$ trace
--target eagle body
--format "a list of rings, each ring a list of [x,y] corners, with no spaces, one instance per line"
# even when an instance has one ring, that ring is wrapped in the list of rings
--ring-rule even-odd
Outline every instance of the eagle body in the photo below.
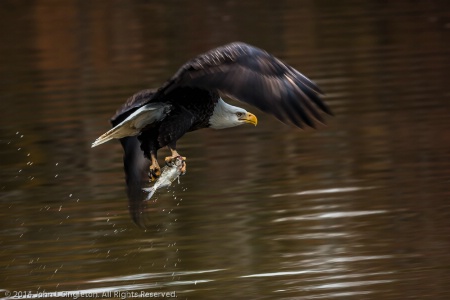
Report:
[[[188,132],[204,128],[210,128],[219,129],[233,126],[230,124],[223,126],[219,122],[215,122],[214,112],[221,108],[227,107],[230,108],[236,108],[226,103],[220,98],[219,93],[191,87],[185,87],[174,90],[161,100],[154,97],[155,90],[144,90],[137,93],[128,99],[122,107],[111,120],[113,129],[105,134],[106,138],[100,137],[94,145],[95,146],[113,138],[109,133],[114,132],[116,138],[121,138],[127,136],[127,131],[123,134],[119,135],[114,131],[119,124],[137,112],[139,112],[138,108],[132,105],[137,101],[145,101],[146,105],[154,108],[151,113],[152,117],[161,112],[154,110],[160,108],[164,109],[164,113],[147,122],[143,121],[137,128],[133,128],[138,135],[138,139],[141,143],[141,149],[146,157],[150,159],[150,153],[155,152],[161,148],[167,146],[176,147],[176,141]],[[129,131],[128,135],[133,135]]]
[[[204,128],[221,129],[246,124],[257,124],[256,116],[242,108],[227,104],[220,96],[226,96],[251,105],[266,113],[271,114],[280,121],[298,128],[313,127],[318,123],[325,123],[321,113],[332,115],[331,111],[322,99],[322,93],[318,86],[298,71],[262,49],[240,42],[235,42],[211,50],[194,58],[186,63],[168,80],[160,88],[140,91],[130,97],[111,119],[113,128],[102,135],[93,143],[92,148],[112,139],[119,139],[124,150],[124,166],[128,190],[129,206],[132,217],[137,224],[142,225],[141,219],[143,203],[142,187],[148,182],[147,173],[149,166],[152,179],[160,175],[157,154],[159,149],[167,146],[172,153],[171,157],[166,158],[166,163],[179,156],[176,143],[185,133]]]
[[[155,152],[161,148],[170,145],[175,148],[176,141],[180,138],[187,132],[209,127],[209,120],[213,113],[216,104],[219,98],[218,93],[195,88],[187,87],[175,90],[162,99],[155,99],[154,92],[142,91],[131,97],[128,101],[133,101],[135,97],[142,99],[146,99],[148,103],[163,103],[168,106],[168,111],[163,117],[150,124],[146,124],[141,130],[138,139],[141,143],[141,148],[145,156],[150,159],[150,153]],[[126,110],[119,110],[117,114],[111,120],[113,126],[117,125],[119,121],[129,116],[135,108],[129,110],[128,102],[124,106]]]

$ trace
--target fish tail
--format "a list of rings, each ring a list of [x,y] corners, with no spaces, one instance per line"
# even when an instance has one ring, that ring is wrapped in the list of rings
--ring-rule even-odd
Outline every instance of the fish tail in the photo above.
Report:
[[[144,188],[143,191],[148,193],[147,198],[146,197],[145,201],[149,201],[154,194],[156,190],[156,188],[155,187],[152,187],[148,188]]]

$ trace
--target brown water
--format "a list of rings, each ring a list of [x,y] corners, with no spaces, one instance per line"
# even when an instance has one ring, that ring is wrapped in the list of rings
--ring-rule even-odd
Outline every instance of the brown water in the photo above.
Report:
[[[450,6],[448,1],[355,1],[16,1],[0,2],[0,162],[0,290],[24,297],[24,291],[54,293],[40,295],[50,299],[68,292],[101,299],[125,298],[127,292],[175,292],[178,299],[450,299],[450,87]],[[188,173],[174,189],[161,195],[146,214],[151,227],[146,232],[133,224],[127,210],[120,146],[116,141],[91,150],[90,143],[109,128],[108,119],[127,97],[139,89],[158,86],[189,58],[208,49],[237,39],[265,48],[315,80],[327,94],[327,101],[337,115],[318,131],[301,131],[282,125],[269,116],[257,112],[260,125],[235,128],[224,131],[200,131],[184,136],[178,148],[188,159]]]

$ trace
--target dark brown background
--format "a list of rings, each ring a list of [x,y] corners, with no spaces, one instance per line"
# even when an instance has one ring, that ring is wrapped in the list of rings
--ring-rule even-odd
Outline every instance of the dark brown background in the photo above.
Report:
[[[450,205],[450,120],[449,116],[450,6],[447,1],[169,1],[1,1],[0,6],[0,177],[0,287],[8,290],[55,291],[177,291],[178,299],[448,299],[450,295]],[[90,150],[90,143],[109,128],[108,120],[118,106],[136,90],[159,86],[185,61],[211,48],[238,39],[266,49],[315,80],[327,94],[327,100],[336,115],[317,131],[301,131],[284,126],[271,117],[249,108],[259,116],[258,127],[246,126],[218,132],[206,130],[186,135],[179,144],[180,153],[188,157],[188,173],[172,191],[163,193],[147,213],[152,226],[146,232],[136,227],[128,216],[119,144],[114,142]]]

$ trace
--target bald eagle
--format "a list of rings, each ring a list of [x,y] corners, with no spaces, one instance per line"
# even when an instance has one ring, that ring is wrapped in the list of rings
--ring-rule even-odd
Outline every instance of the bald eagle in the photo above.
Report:
[[[187,62],[167,81],[160,88],[140,91],[130,97],[111,119],[113,128],[102,135],[93,143],[92,148],[112,139],[119,139],[124,149],[124,167],[126,175],[130,211],[134,221],[139,225],[142,208],[142,187],[149,179],[154,180],[160,176],[161,170],[157,160],[157,151],[166,145],[171,152],[171,156],[165,158],[166,163],[170,163],[180,155],[177,151],[177,142],[185,133],[204,128],[222,129],[245,124],[257,125],[256,116],[242,108],[228,104],[222,99],[221,95],[247,103],[266,113],[271,114],[283,123],[302,128],[306,126],[315,128],[315,122],[324,123],[321,112],[332,115],[331,111],[321,98],[322,93],[318,86],[295,69],[263,50],[241,42],[235,42],[211,50]],[[186,163],[184,159],[182,173],[186,172]]]

